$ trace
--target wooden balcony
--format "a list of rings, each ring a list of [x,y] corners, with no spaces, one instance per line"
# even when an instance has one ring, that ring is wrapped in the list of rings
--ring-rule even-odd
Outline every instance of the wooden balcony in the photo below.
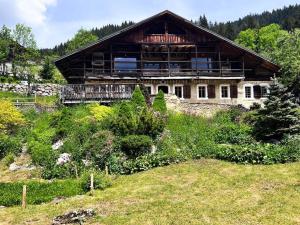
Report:
[[[135,84],[70,84],[62,87],[60,97],[63,104],[81,103],[96,102],[110,102],[114,101],[130,99],[135,88]]]

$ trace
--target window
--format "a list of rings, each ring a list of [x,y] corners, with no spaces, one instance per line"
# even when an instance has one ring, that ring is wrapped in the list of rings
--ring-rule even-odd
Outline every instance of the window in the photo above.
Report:
[[[136,72],[137,68],[137,59],[135,58],[123,58],[119,57],[121,58],[114,58],[114,68],[116,72],[125,72],[123,73],[130,72]]]
[[[166,94],[170,93],[169,92],[169,86],[165,85],[159,85],[157,91],[157,93],[161,90]]]
[[[175,95],[179,98],[183,98],[183,86],[175,86],[174,91]]]
[[[208,95],[207,94],[207,86],[205,85],[198,85],[198,99],[207,99]]]
[[[210,72],[212,68],[212,59],[210,58],[204,57],[200,57],[202,58],[193,58],[191,59],[192,63],[192,69],[194,70],[199,69],[197,70],[203,71],[207,70],[207,72]]]
[[[269,90],[267,85],[263,85],[262,87],[261,85],[261,97],[263,98],[267,98]]]
[[[146,72],[148,71],[152,72],[150,71],[156,71],[160,69],[160,65],[157,63],[145,63],[144,66],[144,68],[143,68]]]
[[[101,52],[95,52],[94,54],[93,52],[92,61],[92,65],[94,66],[103,67],[104,65],[104,54]]]
[[[221,99],[226,99],[230,98],[229,85],[221,85],[220,87],[220,91]]]
[[[151,95],[152,93],[152,86],[148,85],[145,85],[145,89],[148,94]]]
[[[249,98],[248,99],[252,98],[252,86],[245,86],[245,98]]]

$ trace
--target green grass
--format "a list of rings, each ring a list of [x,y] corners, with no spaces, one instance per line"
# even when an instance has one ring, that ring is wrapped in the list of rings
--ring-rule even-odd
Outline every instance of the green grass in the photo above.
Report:
[[[27,196],[27,204],[40,204],[44,202],[48,202],[52,200],[56,197],[68,197],[76,195],[83,194],[84,192],[80,184],[79,180],[64,180],[62,181],[44,182],[36,181],[32,181],[12,183],[0,183],[0,205],[7,206],[20,205],[21,203],[22,189],[24,184],[26,184],[28,193]]]
[[[300,223],[300,163],[269,165],[241,165],[215,160],[198,160],[156,169],[128,176],[121,176],[115,180],[112,187],[102,191],[95,191],[94,196],[79,196],[70,198],[58,204],[50,203],[42,205],[30,205],[27,209],[23,210],[19,207],[0,209],[0,221],[4,224],[50,224],[54,217],[72,210],[84,208],[95,208],[97,215],[94,219],[89,220],[87,224],[169,224],[179,225],[186,224],[214,224],[219,225],[262,224],[271,225],[278,224],[291,225]]]

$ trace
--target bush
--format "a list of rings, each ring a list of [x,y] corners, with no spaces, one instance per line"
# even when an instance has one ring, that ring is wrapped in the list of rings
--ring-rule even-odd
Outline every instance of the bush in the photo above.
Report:
[[[130,134],[134,134],[137,129],[138,124],[137,123],[137,118],[132,110],[132,108],[129,103],[123,102],[122,102],[118,108],[115,116],[111,118],[110,123],[110,129],[115,133],[122,136]]]
[[[94,171],[86,171],[82,176],[80,180],[81,186],[82,189],[87,192],[88,191],[90,191],[91,177],[91,173],[93,173],[94,179],[94,189],[98,189],[102,190],[112,185],[111,179],[107,176],[102,173]]]
[[[219,125],[216,127],[215,136],[214,140],[215,138],[216,143],[225,144],[227,143],[232,144],[243,144],[252,143],[254,140],[251,135],[251,128],[245,125],[239,125],[232,123],[226,123],[228,124]]]
[[[14,162],[15,160],[15,154],[14,154],[10,152],[10,153],[7,154],[2,160],[3,163],[7,166],[8,166]]]
[[[5,132],[11,133],[15,132],[17,128],[25,124],[25,120],[23,115],[10,101],[4,100],[0,100],[0,133],[7,133]]]
[[[99,131],[92,136],[85,144],[83,148],[84,148],[84,152],[85,156],[83,158],[90,160],[101,169],[104,169],[106,162],[108,158],[112,153],[114,149],[114,142],[115,138],[111,131],[104,130],[103,131]]]
[[[146,103],[145,98],[139,86],[136,86],[134,91],[132,95],[131,103],[133,107],[134,110],[138,110],[139,111],[147,107]]]
[[[175,163],[183,162],[183,161],[187,160],[187,157],[181,154],[167,155],[161,153],[157,153],[155,154],[149,154],[142,156],[141,156],[134,160],[128,160],[123,162],[121,171],[119,172],[122,174],[132,174],[138,172],[144,171],[157,167],[166,166]]]
[[[91,104],[93,105],[89,105],[89,109],[92,115],[97,121],[101,121],[107,117],[108,116],[112,115],[113,111],[114,110],[110,107],[105,106],[97,104]]]
[[[28,182],[6,183],[0,183],[0,205],[7,206],[21,205],[22,188],[24,184],[26,184],[28,193],[27,194],[27,204],[40,204],[44,202],[48,202],[52,200],[56,197],[68,197],[76,195],[84,194],[84,190],[82,189],[79,181],[75,180],[65,180],[63,181],[44,182],[32,181]]]
[[[20,142],[20,140],[18,140],[18,138],[11,137],[7,135],[3,134],[0,134],[0,159],[1,159],[9,153],[19,154],[18,153],[22,151],[22,146]]]
[[[167,111],[166,103],[164,98],[164,94],[162,90],[160,90],[155,98],[153,103],[153,107],[154,111],[157,111],[162,113],[166,113]]]
[[[128,135],[121,139],[121,150],[129,156],[129,157],[134,158],[138,157],[139,156],[150,152],[152,144],[153,144],[151,138],[147,136],[143,135]]]
[[[31,142],[30,142],[28,148],[32,158],[33,163],[36,165],[42,166],[46,166],[49,164],[51,164],[56,161],[56,158],[55,153],[52,149],[50,145],[45,145],[44,143],[36,142],[38,141],[33,141]]]

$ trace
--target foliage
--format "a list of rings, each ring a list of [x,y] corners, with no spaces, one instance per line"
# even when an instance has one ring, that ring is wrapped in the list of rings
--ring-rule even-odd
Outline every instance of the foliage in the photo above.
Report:
[[[89,31],[82,28],[75,34],[75,35],[67,44],[67,52],[71,52],[77,49],[85,46],[89,44],[98,40],[98,37],[93,34]]]
[[[53,63],[53,61],[52,63],[49,57],[46,57],[43,64],[42,68],[40,72],[40,77],[43,79],[48,80],[52,80],[54,77],[55,71],[55,67]]]
[[[2,159],[2,163],[3,161],[5,165],[8,166],[14,162],[15,161],[15,157],[16,157],[14,153],[10,152]]]
[[[90,106],[89,104],[89,109],[92,115],[97,121],[101,121],[107,117],[107,116],[111,116],[113,112],[113,109],[110,107],[102,105],[96,104],[91,104]]]
[[[10,153],[17,154],[20,152],[21,152],[22,147],[19,139],[15,137],[11,137],[7,135],[3,134],[0,134],[0,159],[1,159],[6,156],[6,155]]]
[[[42,166],[46,166],[56,161],[56,155],[54,151],[52,150],[51,145],[46,145],[43,143],[35,141],[31,141],[29,144],[29,150],[32,158],[32,162],[37,165]]]
[[[0,205],[7,206],[21,205],[21,201],[22,189],[23,185],[26,183],[28,192],[27,197],[27,204],[40,204],[44,202],[48,202],[52,200],[56,197],[68,197],[85,193],[81,186],[79,181],[75,180],[65,180],[63,181],[42,182],[34,181],[27,182],[7,183],[0,183]]]
[[[166,113],[167,109],[166,104],[164,97],[164,94],[162,90],[160,90],[154,100],[153,104],[153,108],[154,110],[162,113]]]
[[[1,75],[6,75],[7,71],[5,71],[5,65],[8,60],[9,62],[10,54],[10,46],[12,43],[11,30],[7,27],[3,25],[0,31],[0,64],[2,64],[2,66],[3,70]]]
[[[258,110],[257,115],[257,119],[254,124],[254,128],[253,132],[257,139],[267,140],[274,139],[282,139],[285,135],[298,133],[300,130],[300,121],[299,114],[297,110],[298,106],[295,102],[295,97],[290,93],[286,91],[288,90],[277,83],[273,83],[270,88],[270,92],[266,101],[264,108]]]
[[[114,150],[114,144],[115,138],[111,131],[103,130],[101,130],[91,136],[91,138],[87,140],[83,147],[86,157],[86,159],[91,161],[97,166],[102,169],[104,169],[107,160]]]
[[[142,155],[150,152],[152,144],[152,142],[151,138],[145,135],[130,135],[123,137],[121,140],[121,150],[127,154],[130,158],[135,158]]]
[[[81,177],[80,182],[82,190],[83,190],[86,192],[90,191],[91,179],[91,173],[93,173],[94,179],[94,189],[98,189],[102,190],[112,185],[111,178],[102,173],[95,171],[85,171]]]
[[[25,120],[23,115],[10,101],[4,100],[0,100],[0,133],[12,133],[16,131],[16,127],[17,128],[25,124]]]
[[[141,111],[143,109],[147,107],[146,103],[145,98],[139,86],[136,86],[134,92],[133,91],[131,102],[132,106],[134,109],[135,110]]]

